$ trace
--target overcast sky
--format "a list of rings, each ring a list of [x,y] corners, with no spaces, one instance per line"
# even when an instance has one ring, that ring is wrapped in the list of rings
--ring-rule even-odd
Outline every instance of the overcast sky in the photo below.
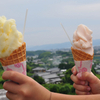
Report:
[[[83,24],[90,28],[93,32],[92,37],[93,35],[93,39],[100,39],[100,0],[0,0],[0,16],[4,15],[8,19],[12,18],[16,20],[17,29],[22,32],[23,32],[24,22],[26,10],[28,7],[28,12],[26,26],[24,39],[27,44],[27,46],[34,46],[48,44],[61,43],[65,42],[69,42],[69,41],[60,24],[61,22],[65,28],[71,39],[72,41],[73,34],[79,24]]]

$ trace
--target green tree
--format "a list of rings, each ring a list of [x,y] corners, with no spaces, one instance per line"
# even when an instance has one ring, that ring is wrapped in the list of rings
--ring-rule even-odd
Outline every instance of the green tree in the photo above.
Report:
[[[71,57],[72,58],[68,57],[67,59],[62,59],[61,63],[68,62],[66,63],[74,62],[73,58]]]
[[[67,94],[70,93],[70,88],[66,85],[62,86],[59,88],[59,93]]]
[[[70,83],[72,86],[73,82],[70,77],[72,73],[71,70],[72,69],[68,69],[64,74],[64,78],[63,76],[62,81],[64,83]]]
[[[27,59],[28,63],[30,60],[30,58],[28,56]]]
[[[94,75],[96,75],[95,69],[93,67],[91,70]]]
[[[67,64],[61,63],[61,65],[60,63],[58,67],[61,69],[66,69],[67,68]]]
[[[32,63],[33,59],[33,57],[27,57],[27,61],[30,63]]]
[[[0,85],[0,89],[3,89],[3,85],[1,83]]]
[[[0,62],[0,71],[3,70],[2,64]]]
[[[31,63],[33,61],[33,57],[31,57],[30,59]]]
[[[27,66],[28,65],[33,68],[35,68],[39,66],[39,64],[35,64],[32,62],[27,62]]]
[[[75,94],[75,88],[72,86],[70,89],[70,93],[73,94]]]
[[[32,67],[30,67],[27,63],[27,76],[31,77],[33,75],[32,71]]]
[[[32,72],[32,66],[31,68],[28,64],[27,66],[27,72]]]
[[[33,75],[35,76],[33,77],[35,81],[36,81],[40,84],[45,84],[45,82],[43,78],[37,75]]]
[[[72,53],[70,52],[66,52],[60,51],[56,51],[57,56],[58,55],[62,55],[63,57],[68,56],[72,56]]]
[[[67,69],[71,68],[75,65],[74,62],[72,62],[67,64],[61,63],[59,64],[58,68],[63,69]]]
[[[50,87],[50,91],[52,92],[56,92],[59,93],[59,86],[56,84],[52,84]]]
[[[39,57],[39,59],[44,58],[52,57],[54,55],[52,53],[48,51],[49,52],[45,52],[39,55],[38,59]]]
[[[3,89],[3,83],[6,81],[2,79],[2,75],[4,71],[5,70],[0,70],[0,89]]]
[[[67,81],[65,77],[62,77],[62,81],[63,83],[67,83]]]
[[[40,55],[42,53],[47,51],[44,50],[39,50],[35,51],[26,51],[26,56],[31,56]]]

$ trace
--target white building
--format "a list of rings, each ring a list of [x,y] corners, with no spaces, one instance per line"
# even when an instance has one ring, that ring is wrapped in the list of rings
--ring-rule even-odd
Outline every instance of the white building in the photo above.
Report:
[[[44,71],[46,72],[42,71],[42,68],[39,69],[39,67],[34,69],[33,69],[35,73],[35,75],[37,75],[41,77],[45,80],[45,83],[58,83],[62,81],[60,77],[60,76],[57,75],[62,71],[58,68],[52,68],[48,70]],[[44,68],[43,67],[43,69],[44,69]],[[41,70],[41,71],[40,72],[40,70]],[[33,77],[34,77],[34,76],[33,75]]]
[[[37,67],[31,70],[33,71],[31,72],[35,73],[42,72],[46,72],[46,69],[41,67]]]
[[[99,65],[95,65],[97,66],[95,67],[94,68],[97,74],[100,74],[100,64]]]
[[[56,67],[57,68],[52,68],[48,70],[46,70],[46,72],[55,73],[57,74],[60,73],[60,69]]]

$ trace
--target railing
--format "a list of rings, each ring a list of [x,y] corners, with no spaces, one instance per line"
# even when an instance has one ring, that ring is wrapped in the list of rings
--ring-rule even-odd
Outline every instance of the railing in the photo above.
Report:
[[[0,100],[8,100],[10,99],[7,99],[6,94],[7,91],[3,89],[0,89]]]

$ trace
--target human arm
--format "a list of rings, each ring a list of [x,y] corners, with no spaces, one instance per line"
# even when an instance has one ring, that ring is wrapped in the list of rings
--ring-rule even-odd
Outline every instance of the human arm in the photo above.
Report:
[[[72,81],[74,82],[73,86],[76,90],[75,89],[76,94],[84,95],[87,94],[100,94],[100,80],[91,72],[90,74],[89,72],[79,73],[77,75],[77,73],[75,65],[72,69],[72,73],[73,73],[71,76]],[[88,80],[88,84],[90,85],[85,85]]]
[[[81,97],[81,100],[94,100],[94,97],[96,100],[100,100],[100,95],[94,95],[90,96],[88,95],[84,96],[80,95],[81,96],[76,95],[78,96],[74,95],[68,95],[56,93],[51,92],[45,88],[41,85],[39,84],[31,78],[29,77],[14,71],[5,71],[2,76],[3,79],[6,80],[12,80],[10,81],[5,82],[3,86],[5,90],[6,89],[8,91],[6,95],[10,100],[73,100],[77,99],[75,100],[80,100]]]
[[[51,100],[100,100],[100,94],[96,95],[68,95],[56,93],[52,93],[52,97]]]
[[[10,80],[12,81],[7,81],[3,84],[3,88],[8,91],[6,94],[7,98],[9,98],[11,100],[49,100],[50,96],[50,91],[49,91],[41,85],[31,78],[20,73],[13,71],[5,71],[2,76],[3,79],[6,80]]]

